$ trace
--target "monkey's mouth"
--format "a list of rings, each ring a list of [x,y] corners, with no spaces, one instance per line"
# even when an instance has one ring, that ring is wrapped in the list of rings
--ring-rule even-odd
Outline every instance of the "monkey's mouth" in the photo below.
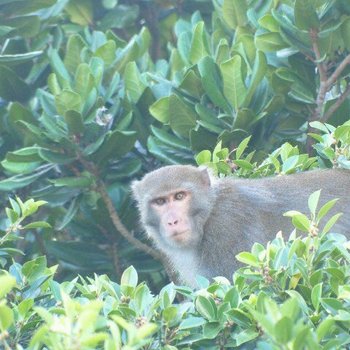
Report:
[[[182,242],[186,240],[189,232],[190,231],[186,230],[184,231],[177,231],[173,233],[172,232],[171,238],[174,240],[178,242]]]

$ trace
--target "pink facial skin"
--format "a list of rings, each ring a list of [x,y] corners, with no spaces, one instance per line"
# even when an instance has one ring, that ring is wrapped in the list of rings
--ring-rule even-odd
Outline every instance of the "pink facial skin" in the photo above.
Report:
[[[168,195],[156,198],[151,203],[152,207],[157,213],[159,217],[162,230],[166,239],[171,240],[179,244],[184,244],[190,238],[191,228],[189,217],[189,207],[191,196],[189,192],[183,190],[179,190],[168,194]]]

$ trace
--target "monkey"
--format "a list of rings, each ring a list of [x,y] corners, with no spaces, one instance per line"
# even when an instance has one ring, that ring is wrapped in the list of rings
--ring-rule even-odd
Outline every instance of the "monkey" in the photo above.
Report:
[[[231,177],[213,179],[206,168],[202,169],[189,165],[169,165],[146,174],[141,180],[134,181],[131,186],[133,195],[136,200],[141,216],[141,222],[146,232],[158,248],[166,254],[174,268],[179,272],[181,281],[189,285],[195,285],[196,274],[210,279],[216,276],[231,278],[234,272],[240,265],[235,256],[242,251],[249,251],[255,242],[265,244],[275,238],[277,232],[291,233],[293,229],[290,218],[282,216],[288,210],[297,210],[308,214],[308,197],[312,192],[323,189],[319,205],[323,205],[328,200],[339,198],[337,205],[344,213],[335,225],[332,231],[350,236],[350,171],[342,169],[314,170],[306,172],[256,179],[243,179]]]

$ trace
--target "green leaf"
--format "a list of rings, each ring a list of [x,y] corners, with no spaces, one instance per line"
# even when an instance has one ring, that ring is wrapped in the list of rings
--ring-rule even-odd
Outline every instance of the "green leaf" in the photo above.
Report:
[[[51,228],[51,225],[49,223],[41,221],[36,221],[38,222],[33,222],[24,226],[23,225],[23,229],[28,229],[45,228]]]
[[[139,285],[136,289],[134,294],[135,310],[139,315],[145,311],[153,299],[151,293],[149,289],[146,285]],[[173,307],[169,307],[167,313],[167,317],[169,317],[170,322],[172,318],[176,317],[177,312],[177,308],[175,307],[174,306],[175,311],[170,309]]]
[[[210,321],[215,320],[216,318],[216,313],[212,303],[205,297],[200,295],[196,298],[195,305],[197,310],[202,316]]]
[[[132,131],[122,131],[116,130],[112,132],[109,131],[106,136],[101,146],[97,150],[91,157],[100,163],[109,159],[120,159],[129,152],[133,148],[135,143],[137,139],[137,133]]]
[[[15,223],[18,219],[19,218],[19,214],[15,211],[9,208],[5,208],[6,215],[10,220],[11,223]]]
[[[69,88],[70,76],[59,55],[58,56],[58,52],[56,49],[50,48],[48,51],[48,56],[50,60],[50,63],[53,69],[57,76],[60,83],[62,87]]]
[[[116,57],[116,44],[114,40],[108,40],[106,43],[101,46],[95,51],[94,55],[102,59],[106,65],[110,65],[111,64],[115,61]]]
[[[89,65],[88,65],[84,63],[79,65],[76,71],[75,78],[75,92],[76,92],[80,95],[83,100],[87,98],[91,91],[94,87],[95,83],[95,81],[90,69]]]
[[[1,162],[2,167],[8,171],[14,174],[26,174],[31,173],[37,169],[40,165],[40,162],[21,162],[17,161],[15,162],[11,162],[6,159]]]
[[[294,11],[295,21],[296,25],[299,29],[308,31],[311,29],[318,29],[320,25],[319,21],[314,5],[315,2],[310,0],[296,0],[295,3],[294,7]]]
[[[40,148],[35,146],[31,146],[33,147],[25,147],[20,149],[13,152],[8,152],[6,156],[6,160],[13,162],[26,162],[30,163],[33,162],[37,162],[41,160],[39,156],[38,157],[38,152]]]
[[[183,330],[188,329],[195,328],[199,327],[203,325],[207,322],[204,318],[200,317],[190,317],[185,319],[180,323],[179,328],[179,330]]]
[[[164,321],[168,323],[172,321],[176,318],[178,311],[177,307],[173,306],[168,306],[170,307],[165,308],[162,313]]]
[[[318,312],[321,298],[322,296],[322,289],[323,283],[320,283],[316,285],[312,288],[311,294],[311,298],[312,304],[314,307],[316,312]]]
[[[204,92],[200,77],[199,78],[198,73],[195,73],[193,69],[189,69],[185,75],[180,85],[179,84],[179,89],[187,91],[194,97],[200,99]],[[197,109],[197,104],[196,106],[196,111]],[[199,113],[198,110],[197,113]]]
[[[222,331],[223,327],[222,326],[219,322],[209,322],[211,323],[206,323],[203,327],[203,334],[206,339],[213,339],[217,337],[220,331]]]
[[[228,317],[238,325],[244,329],[249,327],[252,325],[252,321],[251,320],[248,316],[248,314],[241,310],[237,308],[233,308],[227,312],[226,313]]]
[[[230,103],[236,112],[242,104],[245,99],[247,92],[247,90],[243,81],[242,72],[242,61],[241,56],[235,55],[234,57],[220,65],[221,74],[222,74],[224,86],[224,94],[226,98]]]
[[[50,91],[53,95],[57,95],[61,93],[61,87],[58,81],[56,74],[52,73],[51,73],[48,78],[48,86]]]
[[[169,133],[162,129],[160,129],[152,125],[150,125],[153,134],[160,140],[166,144],[173,148],[177,148],[182,149],[187,151],[190,147],[189,143],[185,140],[175,136]]]
[[[0,276],[0,287],[1,285],[0,292],[0,299],[4,298],[13,288],[16,284],[16,279],[13,277],[7,274],[5,274]]]
[[[341,285],[343,286],[339,286],[338,295],[338,299],[350,300],[350,286],[348,285]]]
[[[320,301],[324,309],[329,313],[334,315],[338,314],[339,310],[343,310],[344,308],[342,302],[334,298],[321,298],[321,300]]]
[[[323,235],[329,232],[330,230],[334,225],[339,218],[343,215],[342,213],[338,213],[331,217],[326,224],[323,229],[321,235]]]
[[[293,323],[291,319],[287,317],[283,317],[279,320],[278,320],[275,326],[275,333],[274,333],[277,340],[279,342],[282,344],[286,344],[290,341],[292,337]]]
[[[92,178],[81,176],[79,177],[64,177],[57,179],[49,179],[49,181],[58,187],[65,186],[75,188],[82,188],[89,187],[92,183]]]
[[[224,298],[224,302],[228,302],[231,308],[237,308],[241,301],[239,292],[238,291],[237,287],[233,287],[227,291]]]
[[[78,34],[73,34],[69,36],[67,43],[64,61],[64,64],[68,71],[73,75],[74,75],[76,71],[78,66],[81,62],[82,58],[81,56],[83,48],[87,47],[82,37]]]
[[[198,68],[201,76],[202,82],[204,89],[213,103],[217,106],[223,109],[226,113],[231,114],[231,108],[224,96],[222,92],[222,87],[223,83],[217,66],[214,61],[211,57],[203,57],[198,63]]]
[[[0,64],[9,65],[7,64],[15,65],[24,63],[30,61],[32,61],[32,59],[42,55],[43,51],[33,51],[31,52],[24,53],[18,54],[10,54],[0,55]]]
[[[55,102],[57,111],[59,115],[64,116],[67,111],[75,111],[79,113],[81,110],[82,104],[82,100],[79,94],[76,93],[70,90],[64,89],[59,95],[55,96]]]
[[[3,332],[7,330],[13,323],[14,319],[14,315],[12,310],[5,304],[5,301],[1,301],[0,304],[0,328],[1,332]]]
[[[246,0],[224,0],[222,8],[223,13],[223,17],[225,21],[229,26],[232,29],[236,29],[237,26],[243,26],[246,24],[247,20],[247,11],[248,9]]]
[[[320,322],[320,323],[317,328],[316,332],[317,336],[317,340],[320,342],[327,336],[332,334],[335,324],[335,320],[331,318],[327,318]]]
[[[166,164],[182,164],[184,158],[182,153],[177,154],[178,152],[174,154],[171,149],[169,150],[161,141],[156,138],[150,135],[147,141],[147,145],[148,151],[152,154],[157,158],[161,160]]]
[[[321,192],[321,190],[317,191],[316,191],[311,194],[308,199],[308,206],[313,218],[317,217],[316,216],[316,211],[320,196]]]
[[[71,1],[65,6],[65,10],[68,14],[72,22],[78,24],[82,26],[88,26],[92,24],[93,20],[93,10],[92,1],[90,0],[74,0],[76,1]]]
[[[265,76],[267,69],[267,61],[265,56],[263,52],[259,51],[257,51],[254,63],[252,74],[244,101],[243,106],[248,106],[249,105],[254,94],[259,84]]]
[[[308,218],[303,214],[299,214],[301,215],[296,215],[292,217],[292,222],[295,227],[300,230],[305,232],[309,232],[310,226],[310,222]]]
[[[60,231],[69,224],[74,217],[77,212],[79,208],[79,201],[77,201],[77,197],[73,199],[61,222],[56,228],[57,231]]]
[[[243,330],[237,333],[232,335],[236,342],[235,346],[239,346],[238,347],[243,344],[247,343],[259,337],[260,335],[255,326],[251,326],[250,328],[246,329]]]
[[[193,30],[192,41],[190,50],[189,55],[190,62],[194,64],[196,63],[202,58],[208,55],[208,45],[207,40],[206,33],[204,29],[204,22],[202,21],[197,23]]]
[[[35,14],[30,15],[20,16],[21,8],[16,12],[16,16],[11,16],[5,20],[2,16],[2,23],[13,28],[13,30],[10,35],[13,36],[17,35],[18,37],[27,38],[32,38],[38,35],[39,31],[40,31],[41,19],[38,15],[33,15]],[[27,50],[21,46],[20,50]],[[23,4],[27,2],[22,2]]]
[[[49,150],[50,149],[40,148],[38,152],[39,156],[44,160],[50,163],[61,164],[67,164],[75,160],[77,158],[68,155],[64,153],[60,153]]]
[[[203,165],[211,162],[211,152],[208,150],[203,150],[195,157],[196,163],[199,165]]]
[[[133,266],[130,266],[124,271],[121,277],[121,281],[120,284],[126,286],[136,287],[138,282],[138,276],[137,272]]]
[[[168,96],[159,99],[151,105],[149,109],[152,116],[159,121],[164,124],[168,124],[170,120],[169,109],[169,107],[170,97]]]
[[[337,198],[332,200],[331,200],[324,204],[320,209],[317,215],[317,222],[318,222],[331,210],[338,200]]]
[[[124,74],[124,78],[126,91],[131,100],[136,104],[146,87],[144,83],[141,78],[141,75],[135,61],[132,62],[129,62],[126,66]]]
[[[251,138],[251,136],[249,136],[242,140],[238,147],[237,146],[236,153],[236,160],[240,159],[243,153],[246,149],[248,145]]]
[[[247,252],[242,252],[237,255],[236,254],[236,259],[241,262],[248,265],[256,267],[260,267],[261,263],[260,265],[258,258],[251,253]]]
[[[274,52],[282,49],[288,46],[284,41],[279,33],[265,33],[259,35],[255,37],[255,44],[257,49],[267,53],[270,52]]]
[[[26,82],[17,75],[14,71],[9,68],[5,66],[0,66],[0,97],[5,100],[12,101],[25,101],[32,95],[32,91]]]
[[[84,130],[84,126],[83,119],[81,113],[78,112],[74,110],[67,110],[64,114],[64,118],[67,124],[69,132],[72,134],[77,135],[82,134]]]
[[[160,99],[154,103],[150,107],[150,112],[152,116],[163,123],[169,123],[172,129],[176,132],[183,136],[188,138],[190,129],[195,128],[197,115],[193,108],[182,99],[176,95],[172,95]]]
[[[15,1],[7,0],[1,0],[0,3],[3,4],[9,3],[10,6],[10,10],[14,11],[16,14],[16,16],[23,17],[19,15],[29,14],[52,6],[57,2],[54,0],[34,0],[29,2],[21,0],[13,0]],[[5,8],[3,9],[6,9],[6,5]]]
[[[30,184],[36,180],[42,175],[51,170],[53,166],[51,165],[49,166],[45,166],[38,168],[36,172],[32,173],[30,174],[32,175],[17,175],[0,181],[0,191],[8,191],[6,192],[12,191],[16,189],[22,188]]]

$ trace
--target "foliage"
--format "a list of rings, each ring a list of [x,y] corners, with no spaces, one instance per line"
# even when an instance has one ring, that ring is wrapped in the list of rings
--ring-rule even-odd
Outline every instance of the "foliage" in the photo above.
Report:
[[[131,179],[162,164],[193,163],[195,154],[206,155],[201,151],[214,149],[214,160],[204,156],[204,163],[216,163],[218,173],[252,177],[305,170],[316,165],[307,136],[307,132],[320,143],[316,148],[318,165],[331,166],[334,160],[343,167],[348,167],[348,153],[345,144],[336,148],[330,142],[333,128],[326,125],[321,141],[318,129],[320,124],[312,124],[316,129],[309,128],[308,120],[330,122],[336,127],[347,119],[350,111],[348,77],[350,37],[350,7],[342,0],[308,0],[262,1],[254,0],[202,0],[176,1],[56,0],[6,1],[0,3],[0,189],[2,199],[13,193],[50,203],[36,220],[50,223],[51,227],[41,227],[40,234],[29,231],[21,242],[27,258],[45,254],[50,260],[61,263],[59,279],[71,278],[77,272],[85,276],[97,272],[120,278],[123,269],[132,263],[143,277],[159,288],[165,276],[158,261],[164,261],[163,257],[148,244],[136,225],[137,216],[129,196],[128,185]],[[236,149],[235,157],[229,161],[225,158]],[[246,148],[247,136],[252,135]]]
[[[299,212],[290,212],[285,215],[292,216],[295,227],[307,235],[301,236],[294,231],[287,241],[280,233],[266,247],[256,242],[251,251],[238,254],[237,259],[247,266],[237,270],[233,277],[233,284],[225,278],[217,277],[211,285],[205,278],[198,278],[199,290],[171,284],[164,287],[155,296],[144,282],[140,283],[135,269],[131,266],[123,272],[120,284],[113,282],[105,275],[84,278],[80,277],[69,282],[57,283],[53,277],[57,266],[48,268],[45,257],[38,257],[24,264],[14,263],[0,274],[0,344],[5,349],[40,349],[46,347],[52,350],[95,349],[168,349],[221,349],[226,348],[249,349],[300,349],[304,347],[319,349],[344,349],[350,342],[348,304],[350,300],[348,281],[350,274],[350,257],[344,236],[330,232],[335,221],[332,217],[322,228],[320,221],[334,205],[336,201],[330,201],[317,210],[320,191],[311,195],[309,199],[310,218]],[[19,222],[35,212],[42,203],[30,200],[23,203],[18,199],[11,202],[12,209],[6,209],[10,225],[7,232],[14,232]],[[8,252],[4,246],[13,239],[5,233],[1,241],[0,251],[2,256]],[[185,300],[179,304],[176,300],[176,295],[181,295]],[[44,225],[32,222],[27,228]],[[13,220],[14,212],[18,217]]]
[[[277,175],[284,175],[317,167],[321,168],[328,167],[338,167],[350,169],[350,152],[349,148],[350,140],[350,120],[336,128],[329,124],[320,123],[315,121],[310,125],[315,129],[319,130],[322,134],[311,133],[309,134],[319,142],[313,145],[317,153],[317,157],[311,157],[307,154],[300,153],[298,146],[293,146],[289,143],[285,143],[274,151],[265,159],[257,161],[256,151],[246,153],[251,137],[245,138],[238,146],[230,152],[228,148],[222,146],[222,142],[218,143],[212,152],[208,150],[204,150],[196,156],[197,165],[204,165],[212,169],[216,175],[222,176],[234,175],[240,177],[250,177],[254,178],[259,177]]]

